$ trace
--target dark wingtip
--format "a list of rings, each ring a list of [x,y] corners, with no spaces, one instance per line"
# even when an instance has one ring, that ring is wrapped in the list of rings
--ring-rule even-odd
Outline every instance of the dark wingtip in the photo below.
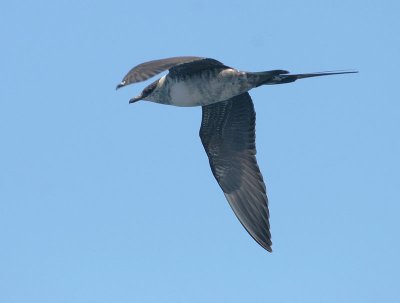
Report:
[[[267,251],[271,253],[272,253],[272,247],[271,236],[269,230],[269,225],[266,237],[262,237],[260,238],[256,236],[249,232],[250,231],[246,229],[252,238],[263,248]]]
[[[271,253],[272,253],[272,247],[271,249],[272,244],[269,238],[266,243],[266,241],[260,242],[262,241],[258,241],[256,240],[260,246],[261,246],[266,250]]]
[[[271,246],[269,245],[261,245],[264,249],[270,253],[272,253],[273,252]]]

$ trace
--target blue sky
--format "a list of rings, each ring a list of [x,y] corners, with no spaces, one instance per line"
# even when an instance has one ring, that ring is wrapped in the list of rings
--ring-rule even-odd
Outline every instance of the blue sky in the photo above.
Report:
[[[399,1],[233,1],[207,3],[203,1],[108,1],[3,1],[0,5],[0,32],[2,43],[0,51],[0,139],[0,302],[97,302],[399,302],[400,246],[399,242],[400,98],[398,90],[400,41]],[[257,139],[258,161],[266,182],[270,201],[273,254],[267,253],[252,240],[234,216],[212,175],[198,135],[202,109],[169,107],[143,102],[128,106],[128,101],[148,83],[141,83],[115,92],[115,86],[130,68],[144,61],[179,55],[209,56],[239,69],[255,71],[285,69],[294,72],[309,72],[340,69],[358,69],[360,74],[308,79],[288,85],[261,87],[251,92],[257,112]]]

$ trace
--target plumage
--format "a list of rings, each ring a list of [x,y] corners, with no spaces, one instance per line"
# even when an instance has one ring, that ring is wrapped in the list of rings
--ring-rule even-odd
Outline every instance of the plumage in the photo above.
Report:
[[[350,73],[354,71],[340,71],[300,74],[290,74],[284,70],[276,70],[260,72],[243,72],[230,67],[214,59],[189,56],[156,60],[140,64],[129,71],[117,88],[130,84],[146,80],[168,69],[168,74],[162,77],[145,88],[140,95],[131,99],[130,103],[145,100],[158,103],[179,106],[202,106],[202,119],[200,131],[200,138],[208,157],[211,170],[236,216],[252,238],[265,249],[271,252],[271,239],[269,219],[268,201],[265,184],[256,159],[255,128],[256,116],[253,103],[248,91],[262,85],[290,83],[303,78]]]
[[[166,70],[167,70],[176,65],[202,59],[201,57],[187,56],[185,57],[175,57],[151,61],[140,64],[131,69],[123,79],[121,83],[117,87],[117,89],[124,86],[135,83],[144,81]]]
[[[200,58],[196,60],[189,62],[176,65],[170,68],[169,73],[171,77],[181,78],[193,75],[194,74],[199,73],[205,70],[211,70],[216,69],[220,70],[225,69],[229,69],[231,68],[214,59],[206,58]]]
[[[252,237],[266,250],[271,251],[271,242],[269,228],[269,220],[268,201],[264,182],[256,160],[255,131],[255,110],[250,96],[247,92],[227,100],[202,107],[202,121],[200,131],[200,137],[208,157],[213,174],[224,193],[231,207],[239,220]]]

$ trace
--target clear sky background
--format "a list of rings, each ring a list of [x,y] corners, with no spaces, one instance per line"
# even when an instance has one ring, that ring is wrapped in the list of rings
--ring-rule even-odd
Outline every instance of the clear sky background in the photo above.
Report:
[[[0,5],[0,140],[0,303],[203,302],[400,302],[399,143],[400,117],[399,73],[400,67],[400,1],[394,1],[160,1],[2,1]],[[358,69],[360,74],[307,79],[286,85],[261,87],[251,92],[257,112],[257,140],[258,160],[265,179],[270,200],[271,228],[274,252],[270,254],[257,245],[238,222],[212,175],[198,135],[202,109],[161,106],[147,102],[128,105],[128,100],[139,93],[147,83],[133,85],[116,92],[115,87],[130,68],[145,61],[179,55],[209,56],[241,70],[258,71],[284,68],[292,72],[309,72],[340,69]]]

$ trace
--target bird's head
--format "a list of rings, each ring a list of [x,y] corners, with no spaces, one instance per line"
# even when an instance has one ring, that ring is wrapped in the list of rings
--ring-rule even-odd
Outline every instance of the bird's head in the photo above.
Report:
[[[141,93],[141,94],[129,100],[129,103],[134,103],[140,100],[146,100],[146,98],[150,97],[156,88],[158,83],[158,80],[154,82],[146,87]],[[117,89],[118,89],[126,85],[123,80],[117,87]]]

